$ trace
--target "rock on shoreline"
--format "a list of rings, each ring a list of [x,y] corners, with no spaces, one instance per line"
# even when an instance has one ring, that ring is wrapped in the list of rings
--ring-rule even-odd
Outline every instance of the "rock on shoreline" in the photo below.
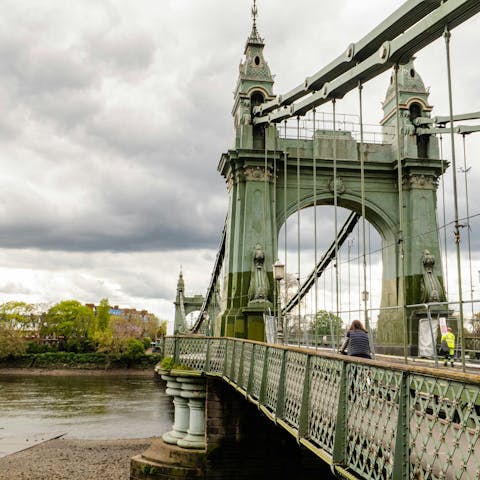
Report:
[[[31,448],[0,459],[0,480],[124,480],[128,480],[130,476],[130,461],[132,457],[145,451],[152,442],[152,438],[145,438],[141,439],[109,440],[85,440],[63,439],[52,440]]]

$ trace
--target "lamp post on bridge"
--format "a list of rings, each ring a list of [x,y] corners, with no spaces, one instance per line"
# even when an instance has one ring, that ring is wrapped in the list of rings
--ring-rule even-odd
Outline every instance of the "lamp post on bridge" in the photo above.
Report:
[[[283,332],[283,323],[281,307],[280,283],[285,277],[285,265],[281,263],[278,258],[273,267],[273,272],[274,278],[277,283],[277,293],[275,297],[277,300],[277,339],[278,343],[284,343]]]

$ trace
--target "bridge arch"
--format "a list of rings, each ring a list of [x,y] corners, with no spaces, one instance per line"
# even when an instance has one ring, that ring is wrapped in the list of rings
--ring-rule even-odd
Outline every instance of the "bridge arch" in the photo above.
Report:
[[[391,215],[396,212],[387,211],[382,205],[365,198],[365,206],[366,220],[373,225],[380,235],[382,239],[390,241],[395,238],[395,234],[398,229],[398,215]],[[314,195],[312,191],[310,195],[306,195],[300,199],[299,206],[297,202],[292,202],[287,206],[286,215],[287,220],[298,211],[298,205],[301,210],[315,206],[334,205],[334,199],[332,193],[326,193]],[[362,201],[361,196],[350,193],[346,193],[337,198],[337,206],[361,214],[362,210]],[[285,216],[282,205],[282,209],[277,215],[277,232],[279,232],[285,221]]]

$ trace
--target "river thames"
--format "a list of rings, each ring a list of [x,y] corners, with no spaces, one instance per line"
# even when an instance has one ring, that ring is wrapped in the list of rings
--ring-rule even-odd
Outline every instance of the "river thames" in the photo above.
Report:
[[[26,374],[14,375],[0,375],[0,435],[5,436],[26,436],[38,433],[64,432],[66,438],[87,439],[105,439],[144,438],[161,435],[170,429],[173,421],[173,405],[170,397],[166,395],[164,383],[153,375],[97,374],[67,374],[57,375],[30,375]]]

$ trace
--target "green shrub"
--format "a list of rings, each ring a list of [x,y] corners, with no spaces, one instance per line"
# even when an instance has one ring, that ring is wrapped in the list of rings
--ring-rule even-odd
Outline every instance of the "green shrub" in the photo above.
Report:
[[[168,357],[163,358],[160,364],[160,368],[163,370],[170,371],[174,366],[174,361],[172,357],[168,356]]]
[[[139,358],[145,354],[145,350],[144,345],[140,340],[133,338],[128,340],[126,349],[122,355],[122,358],[126,360],[133,361]]]

